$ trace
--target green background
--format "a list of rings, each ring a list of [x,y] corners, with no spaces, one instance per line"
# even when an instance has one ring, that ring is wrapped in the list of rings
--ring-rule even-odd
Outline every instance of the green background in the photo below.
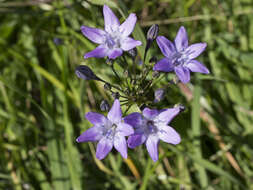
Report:
[[[0,189],[72,190],[113,189],[206,189],[210,190],[215,189],[253,189],[253,44],[253,0],[215,0],[211,1],[199,0],[159,0],[155,1],[139,0],[118,1],[94,0],[83,1],[79,0],[52,1],[48,0],[16,1],[0,0]],[[83,59],[83,55],[96,46],[81,35],[80,25],[103,28],[102,5],[105,3],[110,6],[121,21],[132,12],[137,13],[138,21],[133,36],[145,44],[145,33],[152,24],[160,24],[160,34],[172,40],[180,26],[184,25],[188,33],[190,43],[207,42],[207,49],[198,59],[210,69],[211,75],[192,74],[191,83],[171,87],[165,98],[158,106],[162,108],[172,106],[177,103],[185,104],[186,111],[175,118],[171,124],[181,135],[182,141],[179,145],[174,146],[161,142],[159,148],[159,161],[155,163],[150,159],[144,146],[128,151],[129,159],[125,160],[115,151],[102,161],[95,159],[95,144],[89,143],[76,144],[75,139],[92,125],[83,117],[86,112],[99,110],[99,105],[102,99],[106,99],[112,104],[111,96],[103,89],[103,83],[79,80],[74,73],[75,67],[81,64],[89,65],[99,77],[109,80],[113,77],[110,68],[103,59]],[[157,45],[154,45],[149,53],[162,57]],[[62,39],[62,45],[56,45],[53,41],[55,37]],[[138,51],[143,56],[143,45]]]

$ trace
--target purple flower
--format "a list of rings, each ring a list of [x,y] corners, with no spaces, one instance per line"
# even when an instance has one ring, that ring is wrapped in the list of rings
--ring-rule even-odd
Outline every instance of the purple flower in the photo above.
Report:
[[[198,72],[206,74],[210,73],[209,72],[209,70],[203,65],[198,61],[194,59],[197,57],[204,51],[206,47],[206,43],[198,43],[188,46],[188,39],[186,31],[184,27],[182,26],[179,30],[175,39],[174,44],[163,36],[158,36],[156,40],[160,49],[165,57],[165,58],[161,59],[156,65],[155,63],[153,70],[161,71],[166,72],[174,71],[179,79],[184,83],[185,83],[189,82],[190,78],[190,71],[193,72]]]
[[[172,127],[168,126],[168,123],[181,111],[180,107],[174,107],[176,108],[164,109],[159,111],[154,109],[145,108],[141,114],[136,112],[132,113],[124,118],[124,121],[135,128],[135,133],[128,138],[128,145],[131,149],[144,143],[145,142],[148,152],[153,161],[158,161],[158,144],[160,140],[164,141],[164,142],[172,144],[176,144],[180,143],[181,139],[179,135]]]
[[[88,112],[86,115],[86,119],[90,121],[94,126],[90,128],[79,136],[76,140],[78,142],[99,141],[97,145],[96,153],[96,157],[101,160],[105,158],[107,154],[111,151],[114,146],[117,151],[121,154],[123,158],[127,158],[127,146],[125,136],[128,136],[134,133],[133,127],[128,124],[123,122],[122,117],[122,113],[119,100],[117,98],[113,104],[113,105],[108,114],[107,117],[98,113],[92,112]]]
[[[162,88],[157,89],[154,93],[155,99],[154,98],[154,103],[157,103],[161,101],[161,99],[162,101],[165,95],[165,90]]]
[[[137,46],[141,45],[141,42],[128,37],[134,29],[136,22],[137,18],[135,14],[130,14],[128,18],[121,25],[118,19],[111,10],[108,6],[104,5],[103,9],[105,30],[83,26],[81,28],[82,34],[95,43],[100,44],[94,50],[85,54],[83,58],[95,57],[99,58],[107,56],[111,59],[115,59],[117,57],[122,55],[123,51],[127,51]]]

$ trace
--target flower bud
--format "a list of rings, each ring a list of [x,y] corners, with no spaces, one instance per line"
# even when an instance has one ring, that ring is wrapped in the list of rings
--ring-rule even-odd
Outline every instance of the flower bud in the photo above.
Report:
[[[180,104],[176,104],[175,103],[174,108],[177,107],[179,107],[180,111],[181,112],[185,111],[186,107],[185,109],[185,106],[179,103]]]
[[[101,105],[100,103],[100,107],[101,111],[108,111],[110,107],[109,106],[108,102],[106,100],[102,100]]]
[[[84,65],[82,65],[78,66],[75,70],[75,74],[76,74],[78,78],[81,78],[85,80],[100,80],[93,72],[89,67]]]
[[[157,24],[153,24],[150,28],[147,33],[147,43],[145,48],[144,57],[144,61],[145,61],[147,53],[152,44],[152,43],[156,38],[158,36],[159,28]]]
[[[105,83],[104,86],[105,91],[106,90],[110,90],[111,89],[111,85],[109,83]]]
[[[128,52],[130,56],[134,59],[137,55],[137,48],[132,48],[134,49],[130,49]]]
[[[56,45],[60,45],[63,44],[63,40],[59,38],[55,37],[53,40],[53,41]]]
[[[120,95],[119,92],[112,92],[112,95],[114,99],[119,99]]]
[[[154,103],[158,103],[159,102],[163,99],[165,94],[165,90],[161,88],[159,89],[157,89],[154,94],[154,95],[155,96]]]
[[[160,72],[158,71],[153,71],[152,74],[153,78],[158,78],[160,76]]]
[[[140,110],[143,111],[146,106],[146,104],[142,104],[140,107]]]
[[[158,35],[159,30],[159,26],[157,24],[153,24],[150,28],[147,33],[147,39],[149,40],[153,40],[151,41],[155,40]]]
[[[125,78],[126,78],[130,75],[129,74],[128,70],[125,70],[124,73],[123,73]]]
[[[150,58],[149,63],[154,63],[152,62],[156,63],[157,61],[157,57],[154,56]]]

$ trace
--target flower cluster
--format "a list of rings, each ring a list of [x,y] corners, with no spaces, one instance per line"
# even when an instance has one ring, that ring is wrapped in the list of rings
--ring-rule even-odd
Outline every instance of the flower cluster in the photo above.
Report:
[[[127,158],[127,147],[134,148],[145,143],[148,153],[153,161],[158,161],[158,144],[160,140],[175,145],[181,142],[180,136],[169,124],[174,117],[184,110],[184,106],[177,104],[170,108],[158,110],[154,108],[156,104],[162,101],[166,95],[167,88],[179,81],[186,83],[190,81],[190,72],[198,72],[208,74],[209,70],[201,63],[194,59],[203,52],[206,47],[206,43],[199,43],[188,45],[188,37],[185,29],[182,25],[179,30],[173,43],[163,36],[158,36],[159,29],[157,25],[153,25],[149,30],[147,34],[147,42],[145,47],[145,51],[142,61],[136,47],[143,45],[141,42],[129,37],[134,29],[137,19],[135,14],[130,14],[126,20],[121,24],[110,8],[104,4],[103,10],[104,20],[104,30],[83,26],[81,28],[82,34],[95,43],[99,44],[95,49],[85,54],[84,57],[86,59],[91,57],[100,58],[106,57],[108,65],[118,80],[118,84],[113,84],[99,77],[87,66],[81,65],[76,68],[76,75],[85,80],[96,80],[104,83],[104,88],[111,94],[114,99],[111,109],[106,99],[101,102],[100,107],[101,111],[109,111],[107,116],[94,112],[88,112],[85,116],[87,120],[94,125],[84,132],[77,138],[76,142],[94,142],[98,141],[96,152],[97,159],[104,159],[113,147],[120,153],[123,158]],[[146,61],[147,53],[155,39],[162,53],[165,57],[158,61],[156,57],[152,57],[149,61]],[[165,76],[173,71],[176,73],[175,78],[162,88],[154,89],[161,75]],[[140,111],[125,115],[133,105],[137,105]],[[118,63],[124,72],[120,74],[113,66]],[[122,111],[123,105],[127,107],[123,115]],[[132,64],[128,63],[131,59]]]

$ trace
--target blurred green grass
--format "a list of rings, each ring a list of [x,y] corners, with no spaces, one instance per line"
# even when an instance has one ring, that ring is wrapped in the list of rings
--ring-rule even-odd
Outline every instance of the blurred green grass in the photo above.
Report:
[[[80,189],[198,189],[253,189],[253,126],[253,0],[218,0],[210,1],[188,0],[177,1],[167,0],[149,1],[145,0],[107,1],[103,0],[73,1],[4,1],[0,2],[0,104],[0,153],[0,189],[55,189],[59,190]],[[103,161],[95,160],[93,143],[76,144],[75,138],[92,125],[83,118],[85,112],[98,110],[101,99],[110,100],[110,96],[103,90],[103,86],[96,82],[80,81],[74,74],[74,68],[82,63],[88,64],[101,77],[106,75],[108,81],[112,75],[104,59],[83,59],[83,54],[94,48],[93,44],[81,35],[80,26],[85,25],[103,28],[102,6],[105,2],[111,6],[118,16],[125,17],[130,12],[135,12],[138,17],[138,25],[133,35],[145,43],[145,32],[152,23],[160,23],[160,34],[173,39],[180,25],[186,26],[191,43],[202,41],[208,42],[208,48],[199,59],[212,71],[210,76],[194,74],[190,85],[175,87],[167,93],[165,100],[158,105],[162,107],[167,107],[180,102],[188,109],[170,124],[182,135],[182,143],[176,146],[160,143],[160,162],[152,163],[144,147],[129,151],[129,159],[124,160],[114,151]],[[56,45],[53,38],[61,38],[62,45]],[[155,45],[151,53],[162,55]]]

